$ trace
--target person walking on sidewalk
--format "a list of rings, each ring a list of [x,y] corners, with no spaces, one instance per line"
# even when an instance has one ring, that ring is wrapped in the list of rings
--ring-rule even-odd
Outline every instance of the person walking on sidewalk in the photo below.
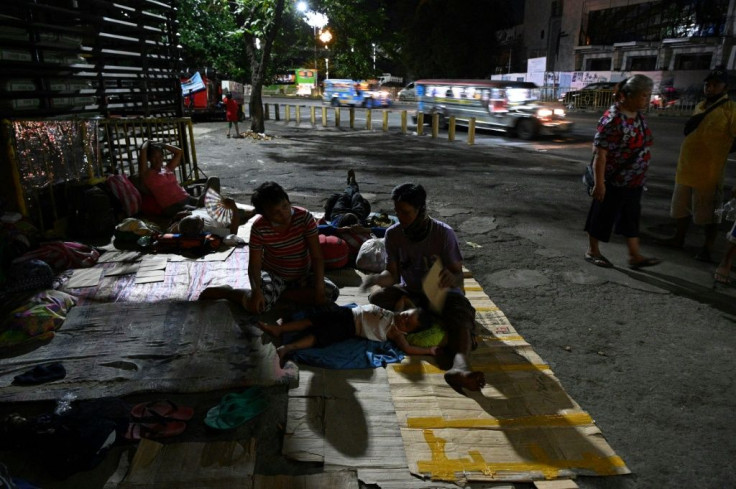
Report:
[[[615,102],[603,115],[599,121],[594,139],[595,156],[593,161],[594,185],[592,193],[593,198],[584,227],[589,239],[585,260],[597,266],[609,268],[614,266],[600,251],[599,242],[608,242],[613,230],[626,238],[630,268],[635,269],[660,264],[660,259],[643,257],[640,252],[639,227],[641,208],[641,201],[651,156],[652,135],[641,112],[648,107],[653,85],[652,80],[644,75],[635,75],[620,82],[616,87]]]
[[[401,297],[407,296],[415,305],[428,309],[429,301],[423,290],[422,282],[436,260],[441,260],[442,268],[438,287],[446,290],[447,294],[440,314],[443,325],[447,332],[448,340],[445,347],[449,356],[448,369],[444,376],[447,383],[457,392],[464,394],[463,389],[478,391],[485,385],[485,377],[482,371],[472,370],[469,357],[473,344],[476,311],[465,296],[462,288],[463,282],[462,257],[458,241],[454,231],[450,226],[429,216],[426,209],[426,191],[420,184],[404,183],[394,188],[391,196],[399,223],[388,228],[385,235],[387,258],[386,269],[379,274],[369,275],[364,278],[362,288],[380,286],[370,294],[369,301],[385,309],[393,310]]]
[[[676,221],[676,230],[674,236],[661,242],[665,245],[682,249],[691,222],[704,227],[705,240],[702,247],[694,257],[700,261],[712,262],[711,256],[717,233],[717,223],[714,218],[714,212],[722,202],[725,164],[736,135],[736,103],[730,100],[727,93],[728,79],[725,69],[719,67],[708,74],[704,81],[704,92],[706,99],[696,106],[692,116],[685,124],[685,137],[681,146],[676,172],[675,186],[672,197],[670,214]]]
[[[235,129],[235,137],[237,138],[241,137],[238,124],[239,116],[239,105],[233,98],[231,93],[227,93],[225,97],[226,119],[228,123],[228,130],[227,137],[230,138],[231,136],[231,131],[234,123]]]

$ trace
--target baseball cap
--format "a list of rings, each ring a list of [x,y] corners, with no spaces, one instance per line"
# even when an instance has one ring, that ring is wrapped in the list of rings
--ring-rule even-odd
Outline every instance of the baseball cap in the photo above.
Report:
[[[724,83],[728,83],[728,76],[726,71],[723,66],[718,66],[708,74],[704,81],[706,82],[711,81],[719,81]]]

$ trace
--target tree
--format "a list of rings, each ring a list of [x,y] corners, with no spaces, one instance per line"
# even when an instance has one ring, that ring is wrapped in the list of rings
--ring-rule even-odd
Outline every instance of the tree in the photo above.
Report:
[[[177,17],[179,24],[178,28],[184,65],[192,70],[207,67],[212,68],[221,73],[227,73],[229,77],[239,81],[245,81],[247,72],[246,56],[243,44],[238,40],[236,32],[237,28],[236,20],[228,5],[227,0],[179,0]]]
[[[252,87],[250,100],[251,114],[251,130],[260,133],[265,132],[265,125],[262,100],[262,89],[268,73],[268,69],[274,44],[279,33],[285,6],[285,0],[233,0],[230,4],[239,26],[238,33],[243,42],[250,66]]]

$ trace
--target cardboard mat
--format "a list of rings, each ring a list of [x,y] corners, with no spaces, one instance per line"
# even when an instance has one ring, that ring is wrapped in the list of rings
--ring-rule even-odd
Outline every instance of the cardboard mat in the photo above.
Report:
[[[108,303],[74,307],[51,342],[24,354],[4,359],[0,371],[0,402],[31,401],[55,399],[66,393],[73,393],[80,399],[120,396],[136,392],[200,392],[243,386],[294,382],[298,372],[279,368],[277,355],[272,344],[262,344],[259,337],[250,337],[244,334],[236,322],[227,303],[223,301],[138,303]],[[66,378],[45,384],[43,388],[10,385],[14,376],[44,362],[62,362],[67,372]]]
[[[444,383],[444,372],[423,357],[408,357],[402,363],[375,370],[330,370],[301,366],[299,387],[290,391],[287,425],[283,448],[284,455],[295,460],[324,463],[326,470],[355,469],[361,481],[387,489],[456,487],[457,483],[473,486],[519,481],[568,480],[580,475],[613,475],[630,473],[622,459],[616,455],[590,417],[564,390],[548,366],[516,331],[475,280],[466,273],[466,294],[477,311],[477,319],[481,331],[479,348],[471,355],[473,367],[484,371],[488,385],[480,392],[464,398]],[[341,302],[367,303],[367,297],[355,287],[341,289]]]
[[[443,372],[432,363],[414,358],[388,367],[388,378],[409,465],[409,470],[419,476],[441,481],[527,481],[545,479],[573,478],[577,475],[612,475],[629,473],[628,468],[608,444],[590,416],[567,394],[551,370],[515,330],[504,315],[483,292],[479,284],[473,278],[466,278],[466,292],[477,312],[477,319],[482,328],[479,347],[472,355],[472,366],[485,372],[487,386],[480,392],[464,398],[444,383]]]

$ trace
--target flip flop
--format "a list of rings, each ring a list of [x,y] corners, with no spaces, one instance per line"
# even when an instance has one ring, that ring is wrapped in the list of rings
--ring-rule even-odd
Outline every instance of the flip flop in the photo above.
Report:
[[[207,426],[219,430],[230,430],[238,427],[259,414],[265,410],[267,404],[261,389],[257,387],[253,387],[239,394],[235,393],[231,393],[224,396],[219,404],[208,411],[204,421]]]
[[[187,424],[182,421],[170,421],[165,423],[150,423],[132,422],[129,424],[124,437],[129,440],[139,440],[143,438],[151,439],[164,438],[176,436],[184,432]]]
[[[654,266],[660,264],[661,260],[654,258],[645,258],[637,263],[629,264],[629,269],[637,270],[641,268]]]
[[[66,376],[66,371],[64,367],[61,363],[56,362],[48,364],[35,366],[34,368],[20,375],[14,377],[12,384],[15,385],[35,385],[61,379]]]
[[[734,285],[734,281],[730,278],[730,274],[724,274],[716,272],[714,274],[714,278],[715,284],[724,285],[729,286]]]
[[[607,258],[602,255],[593,255],[587,252],[585,254],[585,261],[600,267],[605,268],[611,268],[614,266]]]
[[[187,421],[193,417],[194,411],[191,407],[180,406],[169,400],[158,400],[145,403],[140,403],[133,407],[130,414],[132,418],[139,420],[150,420],[158,422],[165,422],[170,420]]]

